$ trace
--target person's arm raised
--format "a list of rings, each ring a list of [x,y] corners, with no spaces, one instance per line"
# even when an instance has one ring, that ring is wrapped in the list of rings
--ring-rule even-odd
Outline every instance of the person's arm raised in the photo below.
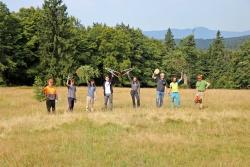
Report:
[[[183,72],[181,72],[181,77],[178,81],[178,83],[182,81],[183,79]]]
[[[131,77],[128,71],[127,74],[128,78],[131,82],[132,81]]]
[[[207,83],[206,89],[208,89],[211,84],[208,82]]]
[[[71,86],[69,84],[69,79],[67,79],[66,84],[67,87]]]
[[[154,79],[156,79],[157,78],[153,72],[152,77]]]

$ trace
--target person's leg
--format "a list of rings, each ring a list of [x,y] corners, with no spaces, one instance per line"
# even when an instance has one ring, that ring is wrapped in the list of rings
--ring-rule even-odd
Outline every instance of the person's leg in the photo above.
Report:
[[[174,100],[175,104],[175,107],[179,107],[180,105],[180,96],[178,92],[176,93],[175,94],[175,102]]]
[[[131,91],[131,96],[134,109],[136,107],[135,98],[135,92],[133,91]]]
[[[71,99],[72,98],[68,97],[68,111],[72,110],[71,109]]]
[[[113,108],[113,95],[112,93],[109,97],[109,102],[110,110],[114,109]]]
[[[71,98],[71,111],[73,111],[74,107],[74,105],[75,99],[73,98]]]
[[[94,110],[94,98],[91,98],[90,103],[90,109],[92,113]]]
[[[202,109],[203,109],[204,97],[204,92],[199,92],[200,99],[200,103],[199,108]]]
[[[50,113],[51,103],[50,105],[50,100],[46,100],[46,106],[48,113]]]
[[[53,113],[55,113],[56,108],[55,104],[55,100],[51,100],[51,105]]]
[[[135,98],[136,96],[137,102],[137,107],[140,107],[140,97],[138,92],[137,91]]]
[[[106,110],[107,108],[109,98],[109,96],[105,95],[104,98],[104,106]]]
[[[159,107],[160,107],[160,92],[158,91],[156,91],[156,106]]]
[[[174,93],[171,93],[170,99],[171,101],[171,107],[174,108],[174,105],[175,97]]]
[[[87,96],[86,99],[86,111],[89,111],[90,103],[89,96]]]
[[[160,107],[164,106],[163,105],[164,96],[164,92],[160,92]]]

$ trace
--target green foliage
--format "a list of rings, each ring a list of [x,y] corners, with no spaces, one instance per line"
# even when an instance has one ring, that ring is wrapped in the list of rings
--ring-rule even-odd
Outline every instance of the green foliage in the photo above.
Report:
[[[50,77],[54,78],[57,85],[62,85],[69,73],[74,73],[79,67],[81,82],[85,82],[91,77],[95,77],[99,84],[101,80],[101,76],[107,74],[106,67],[119,71],[132,67],[134,68],[132,74],[140,79],[142,86],[154,86],[155,84],[151,77],[152,73],[155,68],[159,68],[165,72],[168,80],[174,74],[179,75],[182,70],[186,77],[184,83],[190,87],[195,87],[196,74],[203,74],[212,84],[211,86],[215,88],[248,88],[250,84],[249,75],[249,49],[249,40],[244,43],[238,50],[227,50],[224,45],[224,40],[219,31],[210,46],[208,50],[198,50],[194,36],[190,35],[184,38],[176,45],[170,27],[168,30],[163,41],[151,39],[143,35],[142,31],[131,27],[122,23],[112,27],[102,24],[94,23],[93,26],[85,27],[79,23],[77,19],[68,15],[66,6],[62,0],[44,0],[43,8],[22,8],[17,12],[11,13],[4,3],[0,2],[0,84],[7,85],[31,85],[34,81],[36,75],[42,80],[46,80]],[[128,80],[125,78],[119,80],[119,85],[126,85]],[[81,67],[82,64],[88,64],[90,67]],[[94,71],[94,74],[87,75],[89,71]]]
[[[95,78],[100,76],[99,70],[98,69],[94,69],[94,68],[88,65],[83,66],[79,67],[76,71],[77,76],[79,77],[80,83],[87,83],[90,79]]]
[[[33,89],[35,96],[34,96],[36,100],[37,100],[41,102],[45,100],[46,100],[46,98],[43,92],[43,89],[45,85],[45,83],[40,77],[36,76],[35,79],[33,86]]]
[[[168,51],[174,50],[176,45],[175,42],[174,37],[170,28],[169,27],[165,36],[165,42],[164,40],[166,49]]]

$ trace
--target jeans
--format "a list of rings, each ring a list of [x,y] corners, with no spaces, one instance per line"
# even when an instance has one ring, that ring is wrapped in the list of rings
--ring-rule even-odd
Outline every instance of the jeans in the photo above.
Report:
[[[105,94],[104,97],[104,104],[106,109],[109,107],[112,111],[113,106],[112,102],[113,104],[113,98],[112,94]]]
[[[69,108],[68,109],[69,111],[73,111],[75,100],[74,98],[68,97],[68,104]]]
[[[138,91],[131,90],[131,96],[133,104],[133,106],[134,108],[139,107],[140,107],[140,99]]]
[[[47,110],[50,114],[51,110],[52,107],[52,111],[55,112],[55,100],[46,100],[46,104]]]
[[[172,92],[171,94],[171,98],[172,106],[179,107],[180,105],[180,96],[179,92]]]
[[[164,96],[164,92],[158,91],[156,93],[157,97],[156,95],[156,105],[158,108],[162,107],[163,103]]]

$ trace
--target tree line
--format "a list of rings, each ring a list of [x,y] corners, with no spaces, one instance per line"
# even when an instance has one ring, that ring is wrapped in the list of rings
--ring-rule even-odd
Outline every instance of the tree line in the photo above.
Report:
[[[63,85],[68,75],[70,74],[74,75],[78,69],[85,65],[97,70],[100,75],[96,79],[97,83],[101,83],[103,75],[107,74],[104,68],[108,67],[120,71],[127,68],[134,67],[133,75],[138,76],[142,86],[154,86],[154,82],[151,78],[152,73],[155,68],[158,68],[165,72],[169,81],[173,75],[180,75],[180,72],[184,71],[184,86],[189,87],[194,87],[197,74],[203,74],[207,80],[211,82],[211,87],[216,88],[248,88],[250,84],[250,39],[237,49],[233,50],[226,49],[223,42],[223,38],[219,30],[208,50],[201,50],[196,47],[195,38],[192,34],[182,39],[177,46],[170,28],[168,29],[164,41],[149,38],[144,35],[141,30],[122,23],[113,27],[103,24],[95,23],[91,26],[83,26],[77,18],[70,16],[67,12],[67,7],[62,0],[45,0],[41,8],[22,8],[17,12],[10,12],[6,5],[0,0],[0,85],[33,85],[35,78],[44,81],[48,78],[53,77],[56,81],[57,85]],[[120,78],[118,83],[121,87],[130,84],[127,78]]]

